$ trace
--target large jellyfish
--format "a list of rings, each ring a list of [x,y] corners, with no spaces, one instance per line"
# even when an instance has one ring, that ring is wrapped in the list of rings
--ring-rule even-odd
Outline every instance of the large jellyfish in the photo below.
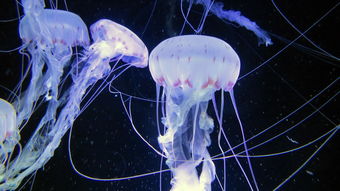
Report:
[[[79,16],[70,12],[61,10],[44,8],[44,1],[27,1],[22,2],[26,14],[20,21],[19,29],[20,37],[24,44],[21,51],[23,52],[27,49],[30,57],[30,61],[27,73],[31,72],[30,82],[26,90],[21,94],[13,105],[3,100],[0,101],[1,121],[1,158],[2,164],[1,168],[0,185],[0,190],[9,190],[16,189],[23,179],[42,167],[52,157],[55,150],[59,145],[63,136],[72,125],[75,120],[94,98],[93,96],[82,107],[81,104],[88,88],[111,73],[117,74],[111,81],[131,66],[147,67],[148,51],[143,42],[130,30],[112,21],[103,19],[98,21],[91,26],[91,35],[94,42],[89,46],[89,39],[86,25]],[[46,109],[28,142],[22,148],[19,133],[24,128],[29,128],[27,124],[37,107],[45,104]],[[84,46],[83,57],[76,57],[71,64],[72,50],[74,46]],[[65,85],[65,77],[71,76],[63,73],[67,70],[69,66],[72,79],[69,85]],[[117,66],[120,60],[127,63],[121,66]],[[112,61],[116,62],[112,67],[108,64]],[[18,153],[14,150],[18,144]],[[17,87],[21,88],[21,81]]]
[[[214,97],[214,92],[221,89],[225,91],[231,91],[239,75],[240,69],[240,61],[238,56],[229,44],[217,38],[200,35],[184,35],[170,38],[162,42],[156,47],[152,51],[150,55],[149,67],[153,78],[157,84],[164,87],[165,101],[165,116],[161,119],[165,127],[165,132],[158,137],[158,141],[163,151],[167,157],[166,163],[171,169],[173,176],[171,182],[173,191],[184,191],[188,190],[207,191],[211,191],[211,183],[215,178],[215,167],[207,148],[211,143],[209,134],[213,131],[214,123],[212,119],[207,113],[208,102]],[[203,162],[203,166],[198,179],[197,167]]]

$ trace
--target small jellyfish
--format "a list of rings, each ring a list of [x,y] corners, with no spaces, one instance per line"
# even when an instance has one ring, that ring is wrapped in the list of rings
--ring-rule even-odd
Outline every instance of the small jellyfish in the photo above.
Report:
[[[127,28],[119,24],[107,19],[101,19],[94,24],[90,27],[91,35],[94,41],[90,49],[97,53],[100,58],[120,58],[124,62],[131,64],[133,66],[142,68],[147,66],[148,58],[148,50],[144,44],[136,34],[131,31]]]
[[[2,99],[0,99],[0,147],[1,145],[0,153],[0,157],[1,163],[0,170],[1,174],[5,169],[5,163],[7,160],[9,156],[7,155],[11,153],[15,146],[19,141],[20,137],[18,128],[16,122],[16,112],[13,106],[8,102]]]

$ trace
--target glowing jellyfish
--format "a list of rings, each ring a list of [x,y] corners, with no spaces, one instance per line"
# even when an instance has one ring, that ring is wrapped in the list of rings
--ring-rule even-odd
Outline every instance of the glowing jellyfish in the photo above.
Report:
[[[19,30],[20,36],[24,43],[23,49],[27,49],[31,57],[30,64],[31,78],[30,83],[26,91],[21,94],[15,105],[15,112],[6,101],[1,101],[0,111],[10,117],[0,118],[7,123],[0,128],[5,131],[1,141],[6,145],[12,135],[19,132],[19,127],[23,128],[35,109],[35,105],[46,104],[46,110],[30,139],[22,149],[18,139],[9,151],[7,146],[1,146],[1,160],[6,166],[1,168],[0,185],[0,190],[15,190],[23,179],[43,166],[53,155],[63,136],[72,125],[74,121],[89,104],[81,105],[87,89],[101,79],[118,70],[120,71],[111,81],[131,66],[147,67],[148,51],[143,42],[130,30],[109,20],[100,20],[91,26],[91,34],[94,41],[89,47],[89,39],[87,29],[80,17],[72,13],[60,10],[44,9],[43,1],[23,1],[25,15],[20,22]],[[64,85],[61,80],[65,76],[66,66],[70,66],[73,46],[81,46],[85,49],[83,55],[79,60],[75,58],[71,66],[72,82],[70,86],[59,88]],[[7,157],[14,149],[16,142],[19,146],[19,152],[15,158]],[[117,67],[120,60],[127,64]],[[114,67],[109,66],[110,61],[115,61]],[[90,102],[94,100],[91,96]],[[15,123],[12,121],[16,118]]]
[[[332,59],[329,55],[318,52],[318,47],[330,52],[338,49],[331,32],[335,25],[334,11],[340,6],[338,2],[316,2],[308,1],[292,5],[283,1],[278,2],[278,8],[272,5],[276,2],[261,1],[225,2],[225,8],[242,10],[242,14],[231,10],[229,15],[246,15],[270,32],[270,36],[274,38],[275,45],[267,49],[258,48],[253,36],[243,33],[242,25],[228,17],[228,11],[222,9],[220,1],[187,0],[192,4],[203,4],[205,13],[200,6],[193,6],[187,19],[194,24],[202,16],[206,23],[200,32],[217,36],[231,44],[242,58],[242,69],[236,92],[242,104],[238,105],[246,130],[248,148],[251,152],[252,162],[255,169],[260,189],[269,190],[285,185],[283,189],[294,190],[325,188],[333,189],[337,186],[336,175],[337,153],[336,144],[325,144],[328,140],[337,141],[333,131],[324,135],[325,132],[339,124],[335,99],[332,94],[338,95],[339,88],[335,87],[338,82],[339,71],[337,66],[338,58]],[[112,112],[122,112],[118,106],[107,109],[99,103],[95,107],[99,112],[83,118],[76,127],[78,133],[85,136],[73,136],[72,140],[77,142],[76,149],[82,158],[77,165],[81,165],[83,160],[92,162],[92,167],[86,163],[80,168],[96,174],[101,177],[116,177],[124,174],[113,170],[116,163],[125,168],[127,164],[112,162],[115,157],[111,155],[110,161],[103,159],[110,154],[100,152],[97,142],[104,141],[110,142],[111,146],[106,151],[118,151],[129,163],[129,167],[125,175],[130,175],[159,170],[158,160],[153,151],[149,151],[135,136],[128,134],[130,139],[122,143],[117,143],[116,139],[104,138],[103,133],[118,136],[128,132],[126,128],[111,128],[105,133],[102,128],[91,126],[91,121],[99,115],[108,118],[103,123],[112,122]],[[83,13],[83,19],[109,17],[128,23],[138,29],[149,16],[153,3],[156,11],[151,17],[149,27],[144,35],[146,39],[152,36],[152,40],[147,40],[150,45],[161,41],[168,36],[180,33],[180,26],[183,22],[183,17],[180,13],[179,0],[163,1],[125,1],[115,2],[103,1],[85,4],[80,1],[71,1],[69,8],[74,11]],[[71,189],[91,189],[153,190],[158,190],[157,179],[154,175],[128,181],[100,183],[85,179],[72,171],[63,152],[45,166],[44,172],[39,172],[33,189],[47,190],[53,187],[60,191],[66,186]],[[239,128],[235,128],[233,115],[229,109],[224,112],[224,123],[232,145],[235,150],[236,156],[229,151],[223,156],[214,143],[209,149],[216,167],[216,177],[212,190],[218,190],[218,179],[223,171],[219,160],[226,157],[228,168],[228,186],[232,190],[250,190],[233,159],[244,157],[243,142],[238,133]],[[133,113],[136,123],[142,116],[141,124],[136,127],[142,130],[142,135],[150,137],[155,120],[147,111],[153,110],[153,103],[139,107],[140,102],[133,102],[139,111]],[[0,67],[5,66],[5,70],[0,70],[1,85],[12,87],[11,81],[18,76],[16,71],[11,69],[18,67],[12,62],[3,62]],[[5,25],[1,35],[1,49],[15,45],[7,43],[16,39],[10,34],[16,34],[17,30],[12,30],[8,24],[1,24]],[[150,87],[154,84],[148,80],[149,73],[140,74],[145,80],[139,83],[143,97],[154,98],[154,92]],[[72,73],[74,80],[86,65],[89,54],[81,61],[73,60]],[[308,36],[316,44],[317,48],[309,47],[309,43],[297,40]],[[1,60],[13,59],[13,54],[1,54]],[[92,151],[87,136],[92,134],[94,144]],[[166,183],[159,186],[163,190],[169,190]],[[16,13],[14,8],[13,13],[0,18],[7,19]],[[39,6],[42,1],[26,1]],[[62,1],[49,1],[54,8],[53,2],[60,5]],[[135,72],[127,78],[137,79]],[[90,47],[86,47],[86,51],[79,54],[90,53]],[[307,10],[313,14],[307,16],[303,15]],[[262,42],[266,43],[265,38],[261,38],[253,31]],[[308,145],[313,153],[305,152]],[[308,163],[313,156],[320,158]],[[212,135],[213,142],[218,140],[217,136]],[[124,12],[133,14],[119,14],[123,7]],[[122,55],[118,55],[111,60],[118,60]],[[326,86],[336,78],[336,83]],[[104,170],[98,166],[110,166]],[[128,60],[133,60],[133,57],[123,57]],[[122,151],[114,148],[129,148]],[[101,102],[112,102],[111,98]],[[95,125],[102,125],[99,121],[95,121]],[[150,138],[150,143],[154,145],[154,139]],[[163,173],[162,176],[167,178],[169,174]],[[184,12],[188,6],[183,3]],[[98,131],[97,138],[92,131]],[[8,5],[2,8],[10,10]],[[137,92],[131,94],[141,96]],[[42,102],[38,101],[35,108]],[[55,178],[60,175],[62,170],[62,177]],[[228,147],[223,143],[222,148]],[[225,26],[220,20],[227,23]],[[315,116],[309,119],[310,114]],[[300,116],[303,122],[298,121]],[[320,154],[314,155],[321,150]],[[269,131],[264,131],[268,127]]]
[[[73,52],[71,47],[80,46],[86,46],[90,44],[87,27],[80,17],[73,13],[61,10],[53,9],[44,9],[44,0],[24,0],[22,2],[24,7],[25,15],[20,21],[19,28],[19,33],[23,43],[22,50],[28,50],[30,56],[31,78],[29,86],[23,95],[19,102],[15,103],[18,114],[17,124],[20,125],[31,116],[34,104],[41,96],[45,96],[46,101],[51,100],[49,105],[50,115],[45,116],[45,123],[49,123],[49,121],[54,121],[55,116],[53,116],[58,106],[58,87],[60,84],[64,69],[69,63]],[[43,72],[44,67],[48,70]]]
[[[20,139],[20,135],[19,135],[16,123],[16,112],[12,105],[6,101],[2,99],[0,99],[0,145],[1,147],[0,152],[1,150],[0,156],[1,164],[0,169],[0,173],[4,172],[5,168],[5,163],[9,157],[8,154],[10,154],[13,150],[15,146],[19,141]]]
[[[209,134],[213,131],[214,123],[212,119],[206,113],[209,101],[214,96],[214,92],[220,89],[226,91],[231,91],[238,77],[240,70],[240,61],[238,56],[229,44],[217,38],[208,36],[198,35],[186,35],[170,38],[163,41],[151,51],[149,65],[150,71],[155,82],[159,85],[164,87],[166,101],[165,110],[166,115],[162,121],[166,129],[165,133],[157,138],[160,146],[167,157],[166,163],[171,169],[173,177],[171,182],[173,191],[195,190],[200,191],[211,190],[211,183],[215,178],[215,167],[213,162],[207,149],[211,142]],[[198,178],[196,167],[203,163],[202,171]]]
[[[148,51],[146,47],[139,37],[127,28],[110,20],[106,19],[101,19],[94,24],[90,28],[92,37],[95,42],[91,45],[90,49],[94,51],[100,57],[97,59],[107,59],[118,58],[136,67],[140,67],[142,68],[148,66]]]
[[[45,5],[43,0],[23,0],[22,3],[24,9],[25,15],[20,21],[19,26],[19,33],[23,43],[20,52],[29,57],[28,69],[24,77],[30,72],[31,79],[27,88],[18,98],[13,104],[15,109],[16,117],[16,127],[11,129],[16,129],[18,134],[26,125],[38,105],[46,103],[46,111],[28,142],[23,149],[18,139],[18,153],[14,159],[11,157],[6,158],[6,168],[1,173],[0,179],[1,183],[0,188],[8,190],[17,188],[23,178],[42,167],[53,154],[55,148],[58,146],[61,136],[56,133],[57,129],[69,128],[67,119],[61,126],[57,126],[57,110],[61,108],[67,101],[61,98],[59,89],[65,67],[69,65],[73,52],[71,47],[80,46],[87,46],[89,42],[87,27],[80,17],[72,13],[66,11],[51,9],[44,9]],[[10,150],[4,151],[12,156],[15,148],[14,145]],[[21,91],[23,80],[19,83],[15,91]],[[28,51],[29,55],[24,51]]]

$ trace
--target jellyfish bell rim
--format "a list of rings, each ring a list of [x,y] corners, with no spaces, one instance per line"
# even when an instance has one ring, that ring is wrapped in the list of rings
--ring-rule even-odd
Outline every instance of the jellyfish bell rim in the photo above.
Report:
[[[146,57],[141,58],[141,57],[132,56],[128,55],[124,55],[123,54],[122,61],[130,64],[135,67],[140,68],[144,68],[148,66],[148,57],[144,58]]]
[[[156,84],[165,87],[180,87],[183,89],[212,89],[216,91],[221,89],[225,91],[230,91],[234,87],[239,75],[241,66],[239,57],[233,48],[226,42],[214,36],[190,34],[188,35],[181,35],[168,38],[159,43],[151,52],[149,56],[149,69],[152,77]],[[197,57],[198,62],[197,66],[191,66],[189,73],[189,77],[196,71],[203,67],[211,68],[201,64],[205,61],[212,62],[222,62],[218,60],[218,56],[223,56],[219,59],[223,61],[222,68],[216,70],[217,77],[206,75],[204,81],[195,86],[194,82],[187,78],[188,79],[178,77],[176,80],[169,80],[169,76],[167,76],[167,71],[180,66],[184,66],[185,64],[193,61]],[[224,73],[220,71],[229,67],[228,61],[235,64],[232,73],[231,80],[225,81],[227,79],[223,79]],[[182,62],[179,64],[175,63],[173,67],[167,66],[169,62],[174,61],[174,53],[182,53],[184,52],[190,55],[185,59],[189,60],[183,65],[183,60],[184,58],[177,55],[177,62]],[[212,56],[213,61],[204,58],[204,52],[202,52],[202,47],[198,46],[204,44],[206,49],[211,52],[217,51],[218,52],[216,56]],[[201,73],[209,73],[209,70],[205,71],[201,71]],[[173,50],[175,45],[179,50]],[[189,40],[189,42],[184,42],[185,40]],[[224,72],[230,72],[228,69]],[[215,73],[210,71],[211,75]],[[226,60],[227,64],[223,64]],[[168,47],[169,43],[172,46]],[[164,56],[165,51],[165,58],[160,56]],[[173,74],[177,75],[174,71]],[[209,42],[206,44],[203,42]],[[163,55],[159,56],[159,54],[163,54]],[[183,74],[178,74],[180,76]]]

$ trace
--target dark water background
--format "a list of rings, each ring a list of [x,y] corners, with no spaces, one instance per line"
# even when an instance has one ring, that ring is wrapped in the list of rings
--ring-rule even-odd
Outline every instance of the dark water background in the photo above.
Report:
[[[301,39],[281,53],[267,64],[238,82],[234,89],[239,112],[248,138],[253,136],[291,112],[340,76],[339,62],[312,52],[300,46],[314,48],[305,40]],[[78,170],[90,176],[103,178],[124,177],[159,170],[160,157],[137,137],[126,117],[118,97],[105,90],[75,122],[71,142],[72,157]],[[183,23],[179,0],[158,0],[149,25],[145,27],[154,5],[155,1],[139,0],[120,1],[114,0],[92,0],[72,1],[68,0],[67,4],[69,10],[79,15],[88,26],[100,19],[107,18],[126,26],[140,36],[150,51],[162,40],[178,34]],[[272,34],[274,45],[268,47],[258,46],[257,38],[250,32],[223,22],[212,15],[208,17],[202,34],[219,37],[229,43],[238,54],[241,60],[241,76],[247,73],[279,51],[289,42],[298,36],[297,32],[281,17],[270,1],[261,0],[253,1],[242,1],[230,0],[225,2],[225,9],[239,10],[244,15]],[[99,182],[85,179],[75,173],[70,166],[67,148],[67,136],[65,136],[53,157],[36,175],[32,190],[113,190],[117,191],[142,190],[159,190],[159,174],[140,178],[114,182]],[[340,156],[339,137],[337,133],[320,152],[293,178],[280,190],[339,190]],[[307,143],[333,128],[339,123],[339,102],[337,97],[321,110],[334,124],[318,113],[306,120],[287,134],[249,153],[260,154],[273,153],[288,150]],[[251,159],[260,190],[272,190],[302,164],[320,145],[321,141],[304,149],[280,156]],[[315,2],[304,0],[277,2],[284,14],[303,32],[338,2],[330,0]],[[318,45],[338,57],[340,52],[339,40],[339,9],[338,7],[306,34]],[[124,92],[135,96],[155,99],[155,86],[148,69],[137,69],[131,68],[113,83],[115,87]],[[151,144],[158,148],[155,109],[155,103],[133,100],[133,115],[136,127]],[[13,89],[19,80],[21,56],[16,52],[0,54],[0,84]],[[17,31],[18,21],[0,23],[0,50],[6,50],[14,48],[21,44]],[[309,105],[253,142],[248,143],[249,147],[268,139],[297,123],[316,109]],[[224,127],[232,144],[236,146],[241,140],[239,128],[228,95],[226,95]],[[228,190],[250,190],[234,159],[227,159]],[[0,19],[11,19],[17,17],[15,1],[0,2]],[[338,82],[312,103],[316,108],[340,90]],[[201,6],[194,6],[190,18],[196,27],[202,12]],[[213,155],[218,154],[217,139],[217,129],[212,134],[212,145],[209,151]],[[169,190],[170,173],[164,173],[162,181],[164,190]],[[223,170],[221,161],[216,161],[217,173],[221,178]],[[0,97],[5,98],[9,95],[4,89],[0,89]],[[34,129],[37,118],[33,117],[29,127]],[[213,190],[220,190],[217,181],[213,182]],[[30,190],[31,181],[21,190]],[[60,0],[59,5],[62,10],[66,8]],[[193,32],[187,28],[183,34],[189,34]],[[300,143],[293,144],[286,136]],[[274,36],[282,37],[288,41],[280,40]],[[211,105],[208,113],[213,116]],[[23,140],[27,139],[27,135],[23,134]]]

